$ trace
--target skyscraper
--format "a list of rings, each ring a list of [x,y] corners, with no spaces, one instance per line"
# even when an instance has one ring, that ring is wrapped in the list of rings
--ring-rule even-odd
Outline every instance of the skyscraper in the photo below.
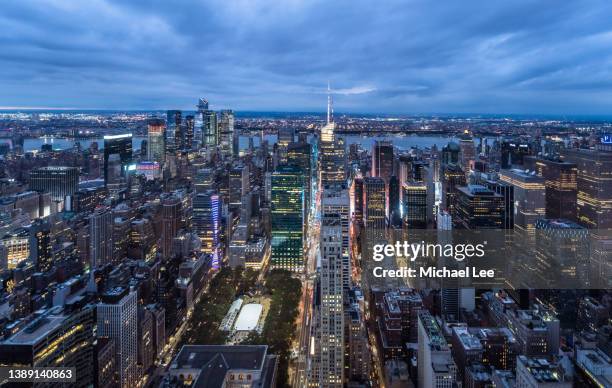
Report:
[[[405,226],[412,229],[415,228],[425,229],[427,226],[428,211],[427,206],[427,188],[426,183],[410,181],[402,186],[403,196],[402,194],[403,219]]]
[[[320,188],[323,188],[335,185],[341,185],[345,183],[346,175],[345,163],[346,161],[345,148],[343,139],[337,137],[335,133],[335,123],[333,120],[332,98],[328,87],[327,123],[321,128],[318,148],[319,162],[319,182]]]
[[[536,222],[536,251],[533,266],[535,276],[534,283],[544,288],[558,288],[572,285],[576,288],[587,288],[590,284],[590,273],[589,230],[569,220],[555,219],[541,219]]]
[[[229,172],[229,204],[230,210],[237,212],[240,209],[242,201],[242,197],[248,193],[250,180],[249,171],[249,166],[238,162]]]
[[[470,185],[457,188],[457,195],[455,211],[456,218],[454,219],[455,223],[459,229],[502,229],[503,225],[504,209],[503,197],[480,185]]]
[[[165,124],[163,120],[159,119],[151,119],[148,123],[148,131],[147,154],[147,159],[150,161],[155,161],[161,164],[165,161],[165,139],[164,141]]]
[[[364,212],[363,217],[364,221],[363,234],[361,241],[361,250],[364,264],[370,264],[374,262],[371,259],[373,252],[373,245],[381,243],[386,243],[385,232],[385,199],[386,195],[385,190],[385,183],[383,179],[378,177],[366,177],[363,183],[363,199]],[[364,274],[368,272],[368,277],[370,272],[364,269]],[[363,278],[368,281],[367,276]]]
[[[363,220],[363,214],[364,208],[363,204],[364,199],[363,190],[363,178],[354,178],[351,187],[350,195],[351,201],[351,218],[357,223],[361,223]]]
[[[49,192],[53,201],[63,201],[66,196],[74,194],[78,190],[79,176],[79,170],[75,167],[69,167],[48,166],[30,170],[30,189],[40,192]]]
[[[393,144],[389,141],[380,141],[376,140],[372,147],[372,166],[371,177],[381,177],[387,184],[391,176],[394,175],[394,153]]]
[[[459,164],[460,160],[459,161],[460,148],[456,143],[452,142],[442,148],[442,161],[440,165],[441,171],[442,195],[442,208],[449,211],[451,215],[454,215],[456,192],[458,186],[463,186],[467,183],[465,173],[461,168]]]
[[[132,161],[132,133],[125,133],[127,134],[109,135],[104,136],[104,173],[105,183],[108,183],[108,164],[110,155],[118,154],[121,162],[121,174],[123,175],[127,169],[127,167]]]
[[[271,262],[272,268],[280,268],[300,272],[304,270],[303,245],[303,192],[304,186],[302,173],[298,168],[291,166],[282,166],[271,175],[271,227],[272,239]]]
[[[34,221],[30,227],[29,226],[30,242],[29,257],[32,262],[36,264],[37,271],[45,272],[51,269],[53,265],[52,249],[53,245],[50,224],[42,219],[39,219]]]
[[[190,150],[193,146],[193,142],[195,127],[195,117],[192,115],[187,115],[185,119],[184,127],[181,134],[182,140],[181,146],[182,145],[181,149],[186,150]]]
[[[459,143],[460,153],[460,165],[464,171],[469,171],[476,158],[476,151],[474,141],[472,137],[469,134],[465,133],[460,137]]]
[[[575,163],[570,163],[566,161],[546,159],[546,158],[526,156],[524,158],[525,164],[529,164],[539,176],[543,178],[545,182],[545,187],[546,217],[551,219],[560,218],[571,220],[576,220],[577,186],[577,167]]]
[[[349,290],[351,283],[351,265],[349,253],[349,242],[350,238],[349,231],[350,218],[349,215],[350,211],[348,191],[346,188],[333,187],[324,190],[321,196],[321,215],[324,219],[326,217],[337,216],[341,232],[341,253],[340,251],[341,268],[343,275],[343,287],[345,291]],[[336,222],[334,218],[334,226]]]
[[[218,144],[218,139],[217,134],[218,130],[217,125],[217,115],[215,111],[209,110],[209,104],[207,100],[200,98],[197,108],[198,108],[198,113],[202,122],[201,134],[202,138],[202,145],[209,147],[216,147]]]
[[[305,216],[307,219],[312,201],[312,148],[310,144],[306,142],[299,142],[297,143],[291,143],[288,145],[287,158],[287,164],[295,166],[301,170],[304,177],[304,202]]]
[[[90,264],[92,269],[108,264],[113,262],[113,243],[112,239],[113,227],[113,218],[111,210],[107,208],[100,207],[93,212],[89,218],[90,250]],[[122,258],[115,258],[118,260]]]
[[[521,170],[502,170],[499,175],[501,181],[513,186],[514,210],[514,227],[523,231],[529,235],[533,236],[535,232],[535,224],[536,220],[545,217],[546,202],[546,188],[544,179],[540,177],[527,173]]]
[[[166,133],[165,137],[166,145],[166,151],[171,154],[174,155],[179,148],[180,139],[180,135],[182,120],[182,112],[179,110],[168,110],[166,114]]]
[[[162,256],[165,258],[170,258],[173,254],[172,250],[173,240],[177,233],[180,227],[181,207],[181,203],[178,198],[174,196],[171,196],[162,200],[161,249]]]
[[[322,387],[343,387],[344,355],[344,332],[342,255],[343,247],[343,228],[340,216],[335,213],[324,213],[322,216],[321,237],[320,247],[321,251],[321,305],[320,317],[321,321],[320,328],[321,332],[320,359],[320,382]]]
[[[401,212],[400,205],[401,189],[399,179],[394,175],[389,178],[388,184],[387,195],[387,210],[388,218],[391,224],[401,224]]]
[[[222,203],[220,195],[211,190],[206,190],[195,195],[193,199],[193,215],[192,222],[193,228],[201,240],[201,251],[212,255],[214,261],[217,254],[216,262],[214,264],[218,265],[219,245],[221,241],[222,228],[222,224],[221,220],[222,216]]]
[[[234,149],[234,133],[235,129],[234,127],[235,121],[234,112],[231,110],[223,110],[219,112],[218,129],[217,136],[218,144],[221,148],[221,150],[227,154],[231,154]]]
[[[75,383],[65,384],[75,387],[90,387],[94,385],[94,359],[93,344],[95,340],[94,332],[95,312],[93,306],[89,305],[70,311],[57,307],[49,309],[42,309],[36,312],[37,316],[20,330],[0,342],[0,365],[5,366],[47,368],[67,367],[75,368],[76,379]],[[40,384],[32,384],[36,387]]]
[[[612,287],[612,264],[610,257],[612,250],[612,199],[612,146],[608,144],[599,144],[593,149],[567,149],[561,152],[561,156],[564,161],[576,164],[577,168],[577,222],[588,229],[592,229],[590,234],[592,239],[593,280],[598,287],[605,288]]]
[[[117,368],[119,376],[119,384],[121,388],[129,388],[137,386],[139,380],[137,363],[138,351],[138,338],[137,334],[138,328],[137,299],[137,295],[136,291],[129,291],[128,289],[119,287],[109,291],[102,296],[102,301],[97,306],[97,332],[99,337],[108,337],[113,339],[115,347],[115,358],[117,361]]]

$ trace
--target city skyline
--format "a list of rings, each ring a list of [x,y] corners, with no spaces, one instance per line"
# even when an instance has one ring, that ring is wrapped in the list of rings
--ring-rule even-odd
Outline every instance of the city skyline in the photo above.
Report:
[[[170,8],[164,3],[145,6],[139,2],[121,3],[102,1],[85,5],[51,0],[42,6],[37,2],[6,3],[4,20],[10,26],[0,38],[5,48],[0,56],[5,72],[0,76],[5,92],[0,99],[0,108],[54,108],[131,110],[168,109],[192,109],[192,95],[205,95],[218,103],[211,110],[230,106],[239,111],[318,111],[330,80],[338,111],[372,113],[415,114],[445,113],[599,115],[607,113],[611,79],[606,69],[610,58],[609,5],[594,1],[568,4],[549,2],[493,5],[475,1],[433,9],[424,2],[372,4],[366,3],[349,7],[347,3],[290,2],[279,5],[263,1],[226,4],[215,1],[200,3],[183,2]]]

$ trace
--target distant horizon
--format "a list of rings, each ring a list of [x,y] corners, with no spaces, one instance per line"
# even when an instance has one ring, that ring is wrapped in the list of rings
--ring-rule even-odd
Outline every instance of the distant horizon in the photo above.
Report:
[[[567,121],[612,121],[612,113],[606,114],[593,114],[571,113],[566,114],[544,113],[502,113],[454,112],[413,112],[409,113],[389,112],[335,111],[334,116],[362,117],[405,118],[472,118],[493,119],[508,118],[516,120],[544,120]],[[175,109],[184,112],[197,112],[197,109],[184,109],[173,107],[162,109],[116,109],[94,108],[78,108],[62,107],[58,108],[48,107],[0,107],[0,114],[21,113],[98,113],[102,114],[123,113],[161,113]],[[267,114],[276,115],[306,116],[307,115],[325,117],[326,111],[292,110],[280,110],[268,109],[260,110],[250,109],[240,110],[229,107],[218,107],[210,110],[219,111],[225,109],[232,109],[237,117],[250,118],[260,117]]]

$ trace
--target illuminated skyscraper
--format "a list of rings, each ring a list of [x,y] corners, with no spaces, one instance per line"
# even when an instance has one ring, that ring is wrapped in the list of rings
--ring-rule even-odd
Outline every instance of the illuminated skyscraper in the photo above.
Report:
[[[349,231],[350,218],[349,216],[350,210],[348,190],[345,188],[333,187],[324,190],[321,196],[321,215],[323,218],[328,217],[337,216],[341,231],[341,245],[340,260],[342,260],[341,267],[343,274],[343,288],[348,291],[351,284],[351,265],[349,253],[349,242],[350,238]]]
[[[538,157],[524,156],[525,165],[529,165],[537,174],[545,180],[546,191],[545,195],[546,199],[546,217],[551,219],[560,218],[571,220],[576,220],[577,188],[577,168],[575,163],[570,163],[566,161],[545,159]]]
[[[451,142],[444,146],[441,152],[442,156],[442,160],[441,164],[442,166],[455,165],[460,165],[460,154],[461,150],[459,145],[455,142]]]
[[[101,207],[94,211],[89,218],[90,252],[90,264],[93,269],[113,262],[113,243],[112,239],[113,225],[113,218],[111,209]],[[115,258],[119,260],[123,258]]]
[[[312,148],[310,144],[306,142],[299,142],[297,143],[291,143],[288,145],[287,158],[287,164],[298,167],[302,171],[304,178],[304,202],[305,216],[307,219],[312,201]]]
[[[579,223],[588,228],[599,229],[612,228],[612,145],[599,145],[594,149],[567,149],[562,151],[562,160],[575,164],[577,168],[577,219]]]
[[[36,312],[37,316],[33,319],[20,330],[0,342],[0,365],[5,366],[47,368],[67,367],[75,368],[76,379],[74,383],[64,383],[73,387],[90,387],[94,385],[94,353],[93,344],[95,340],[94,332],[95,320],[95,307],[88,305],[80,309],[68,312],[59,307],[48,309],[42,309]],[[32,386],[45,386],[45,383],[37,383]],[[61,382],[55,385],[62,386]],[[48,386],[54,385],[48,382]]]
[[[97,334],[101,337],[108,337],[114,340],[116,358],[119,381],[120,388],[130,388],[138,385],[139,376],[137,363],[138,351],[138,338],[137,334],[138,328],[137,299],[137,295],[136,291],[129,292],[126,288],[117,288],[109,291],[102,296],[102,302],[97,305]]]
[[[195,117],[192,115],[187,115],[185,121],[183,129],[181,135],[182,145],[181,149],[188,150],[192,149],[193,145],[193,140],[195,128]]]
[[[542,288],[558,288],[567,286],[571,288],[586,288],[590,285],[589,240],[589,230],[569,220],[552,219],[541,219],[536,222],[536,252],[532,268],[536,278],[533,282]]]
[[[128,134],[108,135],[104,136],[104,173],[105,183],[108,183],[109,163],[110,155],[118,154],[121,162],[121,175],[124,175],[127,170],[128,165],[132,162],[133,155],[132,144],[132,133],[126,133]]]
[[[387,184],[391,176],[394,175],[394,153],[393,144],[389,141],[380,141],[376,140],[372,147],[372,166],[371,177],[381,177]]]
[[[343,293],[343,265],[342,261],[343,251],[343,237],[344,233],[341,218],[338,213],[323,213],[322,218],[320,247],[321,251],[321,272],[320,341],[320,387],[343,387],[344,356],[344,330]]]
[[[500,144],[501,150],[501,169],[510,169],[514,165],[524,165],[524,158],[530,154],[530,149],[529,144],[520,140],[505,140]]]
[[[29,230],[30,236],[29,259],[36,264],[37,271],[45,272],[50,270],[53,265],[53,257],[52,252],[53,244],[50,223],[41,219],[37,219],[30,225]]]
[[[327,121],[320,131],[320,136],[318,148],[319,162],[319,183],[321,189],[327,187],[344,184],[346,179],[346,170],[345,166],[346,160],[344,140],[335,136],[335,123],[333,120],[333,111],[331,93],[328,86],[328,96]]]
[[[181,203],[178,198],[174,196],[171,196],[162,200],[161,250],[162,256],[165,258],[170,258],[173,254],[172,250],[173,240],[177,233],[180,227],[181,209]]]
[[[282,166],[271,175],[271,230],[272,236],[271,267],[285,269],[297,272],[301,272],[304,268],[303,235],[303,203],[304,177],[298,168],[291,166]]]
[[[460,165],[464,171],[470,171],[472,165],[476,158],[476,151],[474,141],[472,137],[466,133],[461,136],[459,141],[460,155]]]
[[[354,178],[351,187],[350,195],[351,201],[351,217],[355,222],[360,224],[363,220],[363,214],[364,208],[363,204],[364,199],[363,190],[363,178]]]
[[[166,134],[165,138],[166,144],[166,151],[171,154],[175,154],[179,147],[180,139],[180,135],[182,120],[182,112],[179,110],[168,110],[166,116]]]
[[[210,147],[216,147],[218,144],[217,130],[218,132],[217,123],[217,115],[215,111],[209,110],[209,104],[207,100],[200,98],[199,101],[197,108],[198,108],[198,113],[202,122],[202,127],[201,131],[202,139],[202,145]]]
[[[504,209],[503,197],[480,185],[470,185],[457,188],[457,195],[454,221],[458,228],[463,229],[502,229],[503,225]]]
[[[386,195],[385,190],[385,183],[383,179],[378,177],[366,177],[363,182],[363,200],[364,212],[363,217],[364,221],[363,236],[361,241],[362,247],[362,257],[364,257],[364,263],[372,263],[371,258],[373,254],[373,245],[380,243],[386,243],[385,234],[386,219],[385,212]]]
[[[610,259],[612,252],[612,144],[599,144],[593,149],[571,149],[563,150],[561,154],[563,160],[577,165],[577,222],[586,228],[591,229],[592,245],[592,261],[593,279],[597,287],[604,288],[612,287],[612,263]]]
[[[535,229],[535,224],[536,220],[545,217],[546,197],[546,191],[545,182],[543,178],[527,173],[521,170],[502,170],[499,175],[501,181],[513,186],[514,210],[514,227],[523,231],[533,236]]]
[[[165,128],[165,124],[163,120],[159,119],[151,119],[148,123],[147,157],[148,161],[153,161],[157,162],[161,164],[165,161],[165,142],[164,138]]]
[[[223,110],[219,112],[219,117],[217,129],[217,138],[218,144],[221,148],[221,150],[228,154],[232,153],[234,149],[234,133],[235,129],[234,127],[235,121],[234,112],[231,110]]]
[[[205,253],[211,254],[216,261],[213,265],[219,265],[218,258],[220,254],[219,250],[220,246],[222,229],[221,216],[222,202],[220,196],[210,189],[196,194],[193,199],[193,212],[192,224],[194,230],[200,238],[201,242],[201,250]]]
[[[466,180],[465,174],[457,164],[450,164],[448,165],[443,165],[442,180],[442,206],[444,210],[448,210],[450,214],[454,216],[455,212],[457,193],[458,187],[463,186],[467,183]]]
[[[237,212],[240,208],[242,203],[242,197],[248,193],[250,180],[249,171],[249,166],[238,162],[230,171],[229,174],[229,204],[230,210]]]
[[[425,229],[427,226],[427,217],[428,213],[427,204],[427,187],[425,183],[411,181],[404,184],[402,188],[403,193],[402,197],[403,219],[405,226],[411,229],[416,228]]]
[[[79,169],[75,167],[46,166],[30,170],[30,188],[38,192],[49,192],[53,201],[63,201],[67,195],[71,195],[77,192],[79,180]]]
[[[441,196],[442,203],[441,204],[442,210],[446,210],[454,217],[454,212],[457,187],[467,185],[465,173],[460,166],[460,148],[458,144],[454,142],[451,142],[444,147],[443,147],[441,152],[442,158],[440,165],[440,170],[441,187],[442,191]]]

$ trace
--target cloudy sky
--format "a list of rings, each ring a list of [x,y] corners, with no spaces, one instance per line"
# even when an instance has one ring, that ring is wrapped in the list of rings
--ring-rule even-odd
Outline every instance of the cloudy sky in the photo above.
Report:
[[[0,12],[0,107],[43,107],[91,109],[191,109],[200,96],[208,98],[214,108],[230,107],[239,110],[324,111],[325,93],[328,79],[334,90],[336,111],[344,112],[427,113],[435,112],[464,113],[612,114],[612,1],[490,1],[436,1],[282,0],[272,1],[250,0],[133,1],[123,0],[3,0]]]

